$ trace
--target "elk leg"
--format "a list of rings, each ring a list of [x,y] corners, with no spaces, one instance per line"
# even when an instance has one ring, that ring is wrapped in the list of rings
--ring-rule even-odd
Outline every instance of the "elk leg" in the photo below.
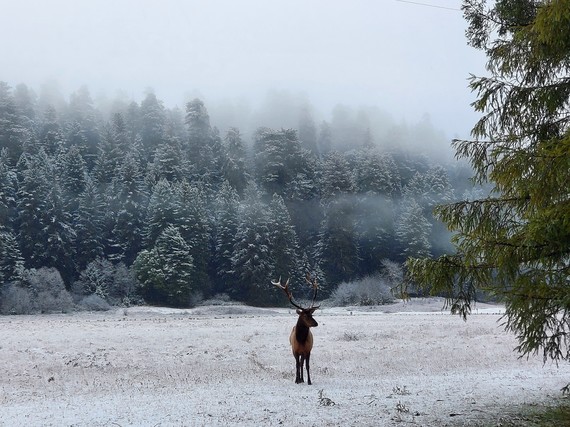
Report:
[[[306,361],[306,367],[307,373],[308,385],[311,385],[310,370],[310,364],[309,362],[310,358],[310,354],[311,353],[307,354],[305,361]]]
[[[303,367],[301,359],[301,355],[297,354],[296,356],[295,354],[296,366],[296,378],[295,382],[298,384],[302,382],[303,382],[302,375],[302,371]]]
[[[304,383],[304,369],[305,355],[303,354],[301,354],[300,359],[300,383]]]

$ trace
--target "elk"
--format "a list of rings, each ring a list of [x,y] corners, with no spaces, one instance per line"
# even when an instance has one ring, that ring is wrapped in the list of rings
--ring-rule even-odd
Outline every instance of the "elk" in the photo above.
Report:
[[[303,365],[306,364],[307,378],[307,383],[311,386],[310,369],[310,355],[313,345],[313,336],[309,328],[318,326],[317,322],[313,317],[313,312],[321,306],[314,306],[318,288],[316,279],[311,279],[310,273],[306,273],[306,280],[313,288],[313,299],[310,307],[306,308],[302,307],[294,301],[292,293],[289,288],[289,278],[285,283],[281,282],[281,278],[277,281],[272,281],[272,284],[278,287],[284,291],[292,305],[297,309],[296,312],[299,316],[296,324],[293,328],[289,339],[294,357],[296,362],[296,378],[295,382],[298,384],[304,382],[303,373]]]

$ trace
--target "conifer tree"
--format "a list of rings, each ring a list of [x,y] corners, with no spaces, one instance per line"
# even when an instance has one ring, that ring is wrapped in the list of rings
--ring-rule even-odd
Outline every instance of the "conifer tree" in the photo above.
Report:
[[[135,152],[130,152],[125,158],[111,186],[112,191],[113,227],[112,232],[113,252],[112,259],[118,261],[122,261],[129,265],[133,262],[142,245],[143,228],[146,211],[147,195],[144,184],[140,162]]]
[[[83,191],[78,197],[78,208],[74,218],[74,228],[76,233],[75,244],[76,259],[78,271],[82,271],[89,263],[104,255],[104,239],[103,234],[105,206],[104,200],[99,191],[97,183],[87,176]]]
[[[7,148],[3,147],[0,151],[0,231],[11,231],[13,228],[16,215],[16,191],[17,179],[15,171],[9,164],[10,161]]]
[[[142,150],[144,156],[146,161],[150,161],[155,150],[162,141],[165,135],[165,120],[166,122],[164,107],[161,101],[159,101],[154,93],[149,92],[141,103],[140,109],[138,110]],[[134,105],[131,114],[135,116],[136,112]],[[132,120],[136,117],[131,117]]]
[[[328,204],[325,211],[325,218],[322,222],[317,249],[319,264],[325,274],[327,282],[332,285],[337,285],[343,281],[350,281],[357,275],[359,258],[358,236],[357,236],[354,218],[355,213],[353,200],[349,197],[338,198]]]
[[[203,102],[199,99],[195,99],[186,105],[186,111],[185,122],[188,127],[188,143],[187,147],[189,164],[191,172],[190,176],[192,180],[201,181],[207,185],[217,184],[220,179],[222,167],[222,143],[217,131],[210,126],[210,120],[208,112]]]
[[[356,152],[353,160],[354,182],[357,192],[370,195],[385,195],[390,197],[398,192],[399,177],[396,169],[388,156],[384,155],[375,147],[363,147]]]
[[[43,147],[47,154],[54,156],[59,153],[63,146],[64,146],[65,140],[60,124],[58,121],[57,112],[53,106],[48,106],[44,113],[42,122],[39,131],[39,146]],[[81,145],[77,144],[73,140],[73,145],[79,146]]]
[[[299,245],[297,236],[292,224],[288,210],[282,197],[278,195],[274,195],[268,209],[269,216],[268,228],[270,244],[270,258],[273,264],[273,273],[272,277],[287,277],[292,278],[292,282],[297,283],[302,281],[305,273],[301,268],[299,260]]]
[[[396,237],[402,249],[401,256],[405,259],[409,257],[414,257],[429,256],[431,246],[429,240],[429,236],[431,229],[431,225],[424,215],[422,207],[418,204],[414,198],[409,197],[402,200],[397,220],[395,225]]]
[[[19,248],[17,240],[13,233],[8,231],[0,231],[0,289],[3,284],[12,281],[17,280],[21,277],[21,273],[23,269],[23,258]]]
[[[282,129],[278,131],[266,128],[260,128],[256,133],[254,145],[255,169],[256,179],[262,189],[269,195],[276,193],[286,197],[289,188],[299,173],[306,172],[307,168],[306,156],[297,137],[296,131],[292,129]]]
[[[338,152],[330,152],[323,160],[321,167],[321,197],[326,200],[331,200],[338,196],[340,196],[353,193],[355,188],[354,180],[354,176],[347,160],[345,156]]]
[[[193,293],[198,290],[191,285],[196,282],[192,279],[194,271],[191,249],[176,226],[168,226],[159,236],[154,247],[149,250],[144,250],[140,252],[135,261],[133,267],[137,278],[142,284],[141,292],[146,301],[155,304],[163,304],[176,307],[190,307],[193,300]]]
[[[267,302],[268,292],[274,292],[267,287],[268,279],[272,273],[273,263],[270,257],[270,250],[271,244],[269,240],[267,206],[261,202],[261,196],[258,190],[254,185],[250,185],[246,191],[246,196],[240,214],[240,222],[237,230],[232,259],[232,268],[237,280],[231,295],[237,299],[256,304],[263,304]]]
[[[148,248],[153,247],[155,242],[158,237],[168,226],[176,223],[176,201],[173,188],[169,181],[163,178],[154,187],[148,205],[145,224],[143,245]]]
[[[238,230],[239,220],[238,216],[240,205],[239,197],[235,189],[229,183],[225,182],[222,185],[215,203],[215,243],[214,262],[215,278],[214,289],[218,292],[229,293],[233,292],[232,285],[236,282],[234,272],[232,266],[232,259],[234,248],[236,244],[236,235]]]
[[[11,165],[15,165],[23,150],[22,142],[23,142],[22,136],[26,131],[21,122],[12,92],[11,88],[7,83],[0,81],[0,149],[6,148]]]
[[[34,91],[24,84],[19,84],[15,87],[14,94],[14,100],[22,125],[32,132],[36,131],[37,126],[36,122],[37,118],[37,97]]]
[[[87,87],[83,86],[73,93],[70,97],[68,122],[72,124],[75,128],[73,132],[81,135],[81,143],[83,144],[80,149],[82,155],[87,164],[89,171],[94,166],[97,155],[101,137],[99,124],[92,98]],[[71,145],[79,145],[70,139]]]
[[[498,0],[487,7],[486,1],[467,0],[462,7],[468,23],[468,43],[487,54],[489,77],[471,77],[470,85],[477,95],[474,107],[482,116],[473,129],[473,140],[454,142],[458,157],[468,159],[474,170],[476,183],[492,185],[494,191],[487,197],[444,205],[435,211],[455,234],[453,241],[457,252],[434,259],[414,259],[407,262],[411,275],[417,282],[449,296],[452,311],[467,316],[478,289],[483,289],[501,298],[506,304],[506,328],[516,334],[519,341],[518,350],[524,354],[541,351],[546,359],[570,359],[570,303],[568,281],[570,270],[570,239],[568,189],[570,178],[570,116],[568,107],[570,98],[570,10],[567,0]]]
[[[155,151],[152,171],[154,175],[154,179],[159,180],[163,177],[170,182],[178,182],[183,180],[187,169],[187,164],[184,158],[180,141],[175,137],[165,136],[163,142],[159,144]]]
[[[245,146],[238,129],[236,128],[231,128],[228,131],[224,140],[224,148],[225,154],[223,170],[224,179],[237,191],[239,195],[243,195],[249,179],[246,164],[246,151]]]
[[[211,216],[206,208],[206,202],[204,193],[198,186],[190,184],[185,180],[175,186],[175,191],[176,197],[174,211],[175,223],[182,237],[189,246],[190,253],[193,260],[193,273],[191,286],[195,289],[202,289],[204,293],[209,293],[211,284],[208,273],[211,260]]]
[[[393,243],[396,239],[394,227],[394,204],[391,198],[381,195],[368,194],[366,195],[361,195],[356,199],[355,206],[355,229],[358,241],[359,253],[359,272],[363,275],[370,275],[382,270],[382,260],[386,258],[398,259],[400,254],[393,249],[398,246]]]
[[[44,247],[47,237],[45,230],[45,212],[47,212],[47,202],[52,182],[48,157],[42,149],[38,155],[23,155],[18,163],[19,173],[19,178],[17,200],[17,221],[18,239],[22,254],[30,267],[39,267],[43,266],[45,252]]]
[[[86,183],[86,163],[80,153],[76,146],[71,146],[61,152],[57,159],[57,173],[62,190],[62,194],[65,209],[69,214],[74,215],[77,211],[79,203],[79,196],[84,191]]]

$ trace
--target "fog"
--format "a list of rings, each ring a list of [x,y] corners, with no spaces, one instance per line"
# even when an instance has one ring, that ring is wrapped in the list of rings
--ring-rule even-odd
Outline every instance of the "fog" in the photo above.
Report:
[[[113,99],[119,94],[139,102],[150,87],[167,107],[183,106],[186,101],[198,96],[204,100],[215,124],[228,125],[245,117],[267,122],[267,126],[290,126],[298,117],[288,117],[286,102],[278,118],[263,116],[267,106],[286,99],[297,105],[307,105],[315,119],[332,119],[339,104],[353,114],[363,110],[374,111],[405,127],[409,123],[421,123],[426,118],[448,137],[467,137],[477,117],[470,106],[473,96],[467,86],[469,73],[482,74],[484,57],[466,44],[460,0],[429,0],[433,7],[393,0],[354,0],[350,2],[315,0],[187,0],[165,0],[160,2],[148,0],[49,0],[20,0],[16,2],[1,0],[0,37],[3,41],[0,51],[0,79],[13,87],[22,82],[39,92],[46,81],[56,85],[65,96],[86,84],[95,100]]]

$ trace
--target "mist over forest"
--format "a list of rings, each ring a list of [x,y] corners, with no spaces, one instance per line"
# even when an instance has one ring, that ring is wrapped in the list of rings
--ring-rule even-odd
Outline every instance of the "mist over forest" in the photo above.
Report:
[[[332,294],[339,284],[386,273],[390,266],[401,264],[408,256],[436,256],[451,250],[450,235],[431,213],[435,205],[476,196],[469,167],[454,160],[448,136],[433,126],[427,116],[415,123],[403,121],[376,107],[356,108],[340,104],[328,112],[317,111],[308,98],[283,91],[270,91],[263,102],[254,106],[243,100],[216,101],[210,105],[195,97],[182,108],[166,105],[149,89],[138,102],[124,96],[94,99],[85,85],[66,97],[51,83],[37,90],[22,84],[12,87],[0,81],[0,291],[3,301],[12,300],[9,312],[17,312],[15,301],[50,300],[56,308],[58,298],[85,298],[94,295],[113,304],[145,303],[188,308],[198,300],[220,294],[254,305],[282,304],[282,296],[270,283],[271,278],[291,277],[294,291],[304,295],[303,278],[307,270],[319,278],[322,298]]]

